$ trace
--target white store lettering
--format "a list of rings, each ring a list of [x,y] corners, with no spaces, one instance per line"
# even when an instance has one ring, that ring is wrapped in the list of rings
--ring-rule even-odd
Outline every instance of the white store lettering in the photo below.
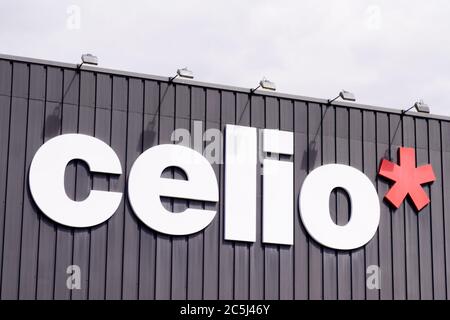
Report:
[[[128,180],[128,197],[134,213],[147,226],[159,232],[172,235],[187,235],[201,231],[213,221],[217,212],[213,209],[187,208],[184,212],[174,213],[164,208],[159,197],[176,198],[214,203],[219,201],[218,181],[211,165],[199,152],[182,145],[163,144],[147,149],[138,157],[131,168]],[[51,219],[66,226],[80,228],[91,227],[107,221],[119,207],[123,194],[119,192],[91,190],[90,194],[84,201],[74,201],[66,195],[64,187],[64,173],[69,162],[76,159],[86,162],[90,171],[121,176],[122,170],[120,160],[112,148],[97,138],[81,134],[64,134],[49,140],[36,152],[30,168],[29,185],[33,199],[42,212]],[[378,227],[380,215],[379,199],[372,182],[360,170],[341,164],[331,164],[316,168],[306,177],[298,198],[301,220],[311,237],[323,245],[334,249],[349,250],[363,246],[372,239]],[[224,208],[225,223],[224,236],[226,240],[256,242],[257,207],[257,132],[257,128],[227,125],[225,141]],[[293,193],[294,171],[293,161],[288,158],[294,154],[292,132],[269,129],[262,129],[262,153],[272,155],[262,160],[263,165],[262,188],[262,242],[293,246],[294,230],[294,197]],[[332,190],[338,187],[343,188],[348,193],[351,205],[350,221],[344,226],[337,225],[332,221],[329,210],[329,198]],[[178,180],[160,177],[167,167],[178,167],[186,173],[187,180]],[[275,159],[272,154],[283,155],[283,160]]]

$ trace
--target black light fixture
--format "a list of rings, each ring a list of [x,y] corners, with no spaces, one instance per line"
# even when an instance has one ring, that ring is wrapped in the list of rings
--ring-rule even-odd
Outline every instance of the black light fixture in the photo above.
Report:
[[[88,53],[86,54],[82,54],[81,58],[82,62],[82,63],[77,65],[77,69],[80,69],[83,64],[98,65],[98,57]]]
[[[413,106],[405,110],[401,110],[403,111],[400,113],[404,114],[411,110],[413,108],[414,108],[418,111],[416,112],[425,113],[430,113],[430,109],[428,105],[423,102],[423,100],[419,100],[421,101],[416,102]]]
[[[186,68],[178,69],[177,70],[177,74],[174,76],[169,78],[169,83],[173,81],[175,78],[180,77],[184,78],[193,79],[194,77],[194,76],[193,72],[185,67]]]
[[[341,90],[341,91],[338,96],[333,99],[330,99],[328,100],[328,104],[330,104],[339,98],[346,101],[356,101],[355,95],[351,92],[345,90]]]
[[[259,83],[259,85],[255,88],[250,90],[251,94],[253,94],[257,89],[261,87],[262,88],[267,90],[276,91],[276,85],[275,83],[270,81],[264,77]]]

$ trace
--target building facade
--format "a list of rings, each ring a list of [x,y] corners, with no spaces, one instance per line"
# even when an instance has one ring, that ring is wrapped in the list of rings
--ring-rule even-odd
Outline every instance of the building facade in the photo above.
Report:
[[[395,110],[338,102],[328,106],[325,100],[260,91],[252,94],[246,89],[181,80],[169,82],[167,78],[83,66],[80,71],[76,65],[0,55],[0,299],[446,299],[450,292],[450,215],[450,118],[410,112],[404,115]],[[293,246],[262,243],[263,175],[257,174],[256,221],[256,242],[228,241],[224,236],[225,214],[224,201],[225,167],[223,163],[212,164],[219,186],[219,201],[214,205],[167,198],[161,200],[167,209],[179,212],[190,206],[218,210],[215,218],[204,230],[190,235],[176,236],[159,233],[146,226],[136,217],[128,200],[127,178],[134,161],[147,149],[156,145],[173,143],[173,130],[183,128],[192,132],[195,125],[200,126],[202,132],[212,128],[223,132],[226,124],[290,131],[294,137],[294,154],[289,158],[294,167]],[[89,173],[89,168],[81,161],[70,161],[65,173],[65,191],[70,198],[77,201],[85,199],[92,189],[123,192],[123,198],[115,214],[105,222],[91,228],[71,228],[52,221],[38,207],[32,197],[28,183],[29,168],[36,152],[47,140],[66,133],[80,133],[95,137],[110,145],[119,157],[123,172],[120,176]],[[345,164],[364,172],[376,188],[380,203],[380,221],[376,234],[366,245],[354,250],[335,250],[317,243],[306,230],[299,214],[298,198],[304,179],[314,168],[331,163]],[[417,165],[431,164],[436,178],[434,182],[423,187],[431,202],[418,213],[409,197],[396,209],[383,198],[393,183],[377,175],[382,158],[397,163],[399,147],[414,147]],[[345,225],[350,217],[350,202],[344,190],[334,189],[329,198],[330,213],[336,224]],[[167,177],[177,177],[180,173],[172,168]],[[201,140],[201,148],[207,149],[208,141]],[[259,164],[256,170],[261,174],[263,169]]]

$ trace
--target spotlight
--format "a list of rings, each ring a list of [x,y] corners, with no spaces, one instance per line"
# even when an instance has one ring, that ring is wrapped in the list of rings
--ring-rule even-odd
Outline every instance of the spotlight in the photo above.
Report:
[[[332,103],[340,97],[342,99],[346,101],[356,101],[355,95],[351,92],[344,90],[342,90],[339,94],[338,96],[333,99],[328,100],[328,104]]]
[[[172,82],[175,78],[180,77],[184,78],[193,79],[194,77],[194,76],[193,72],[185,67],[186,68],[178,69],[177,70],[177,74],[174,76],[170,78],[169,77],[169,82]]]
[[[430,109],[428,105],[423,102],[423,100],[419,100],[421,101],[416,102],[413,106],[405,110],[402,110],[402,114],[404,114],[406,113],[413,108],[414,108],[418,111],[416,112],[425,113],[430,113]]]
[[[98,65],[98,57],[88,53],[89,54],[82,54],[81,58],[82,62],[82,63],[77,66],[78,69],[80,69],[83,64]]]
[[[259,83],[259,85],[255,88],[250,90],[252,94],[259,88],[261,87],[262,88],[273,91],[276,91],[276,85],[275,83],[270,81],[264,77]]]

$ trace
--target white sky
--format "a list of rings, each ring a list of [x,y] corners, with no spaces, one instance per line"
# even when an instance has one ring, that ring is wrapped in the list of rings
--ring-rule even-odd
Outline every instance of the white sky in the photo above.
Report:
[[[98,56],[101,67],[167,76],[173,75],[177,68],[186,66],[195,72],[195,80],[253,88],[264,75],[276,84],[279,92],[325,98],[334,97],[342,88],[354,92],[359,103],[398,108],[408,107],[421,98],[430,105],[432,113],[450,116],[450,0],[389,0],[244,1],[227,0],[219,1],[111,1],[63,1],[0,0],[0,53],[67,62],[79,63],[81,53],[90,52]]]

